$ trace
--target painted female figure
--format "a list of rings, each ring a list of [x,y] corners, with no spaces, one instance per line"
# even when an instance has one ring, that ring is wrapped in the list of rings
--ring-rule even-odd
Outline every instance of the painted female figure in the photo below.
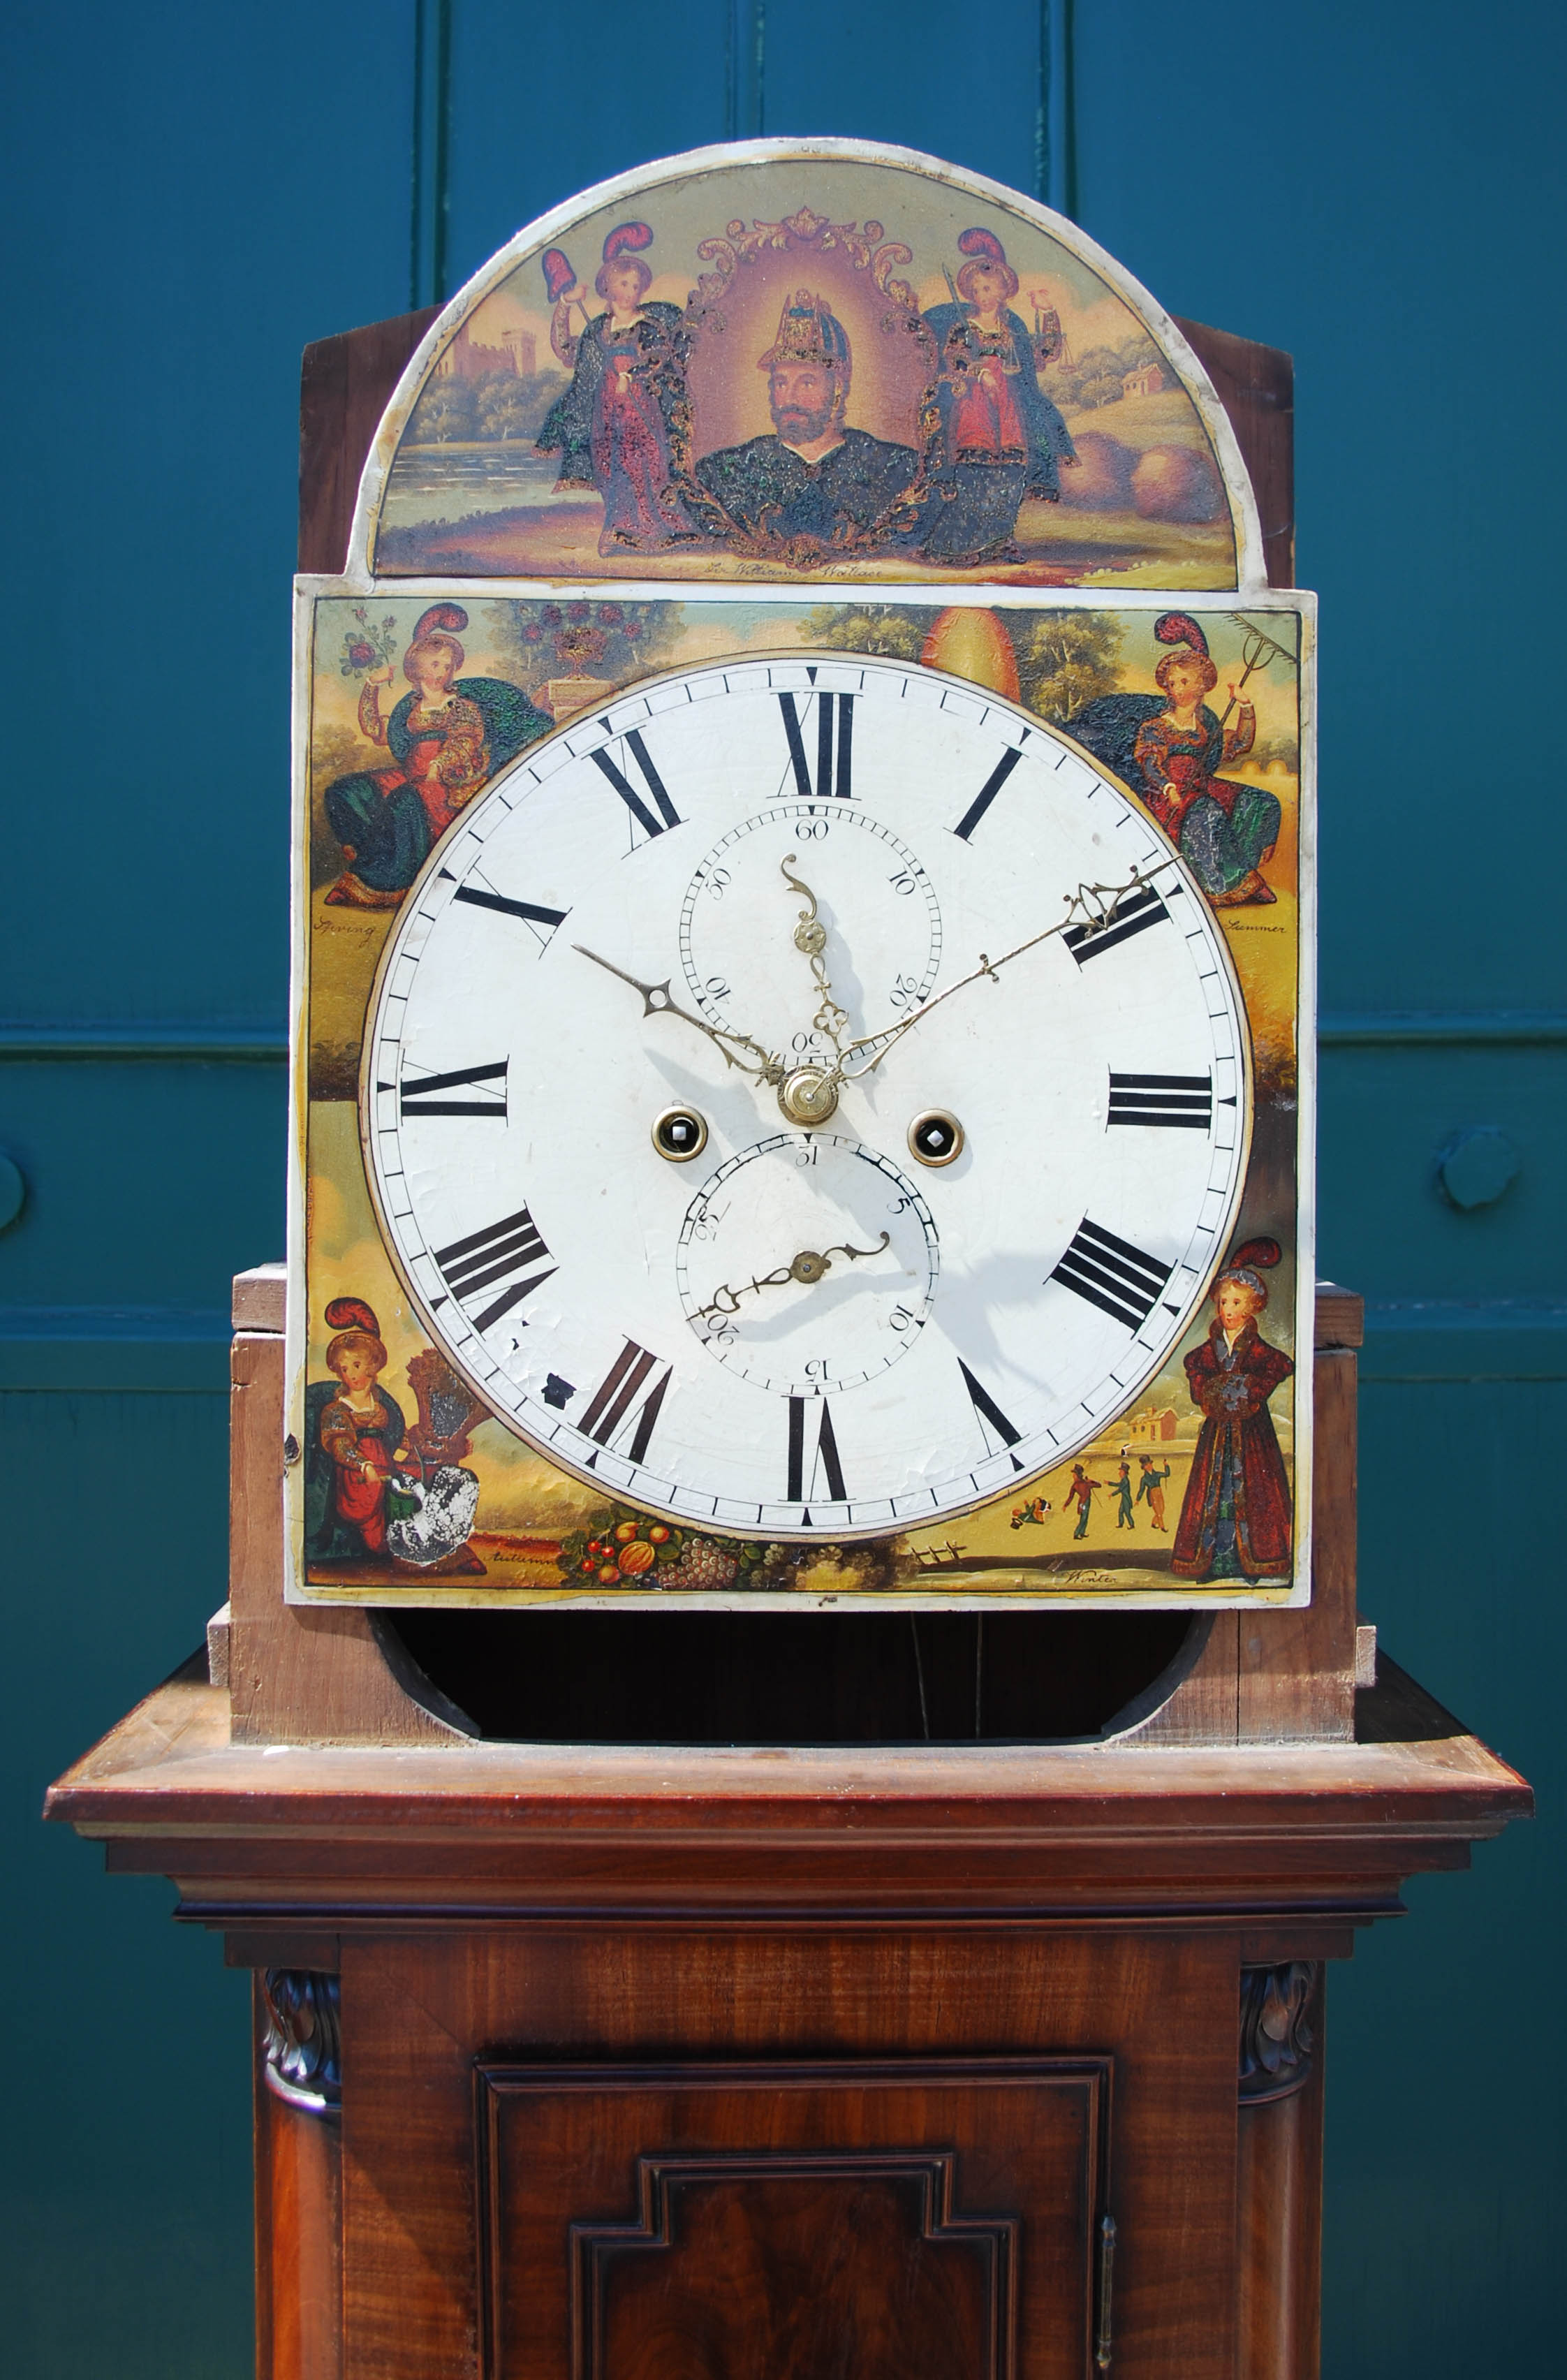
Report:
[[[307,1391],[306,1503],[306,1550],[311,1560],[360,1560],[385,1556],[388,1522],[388,1493],[395,1465],[409,1458],[402,1410],[378,1383],[388,1359],[374,1311],[361,1299],[347,1297],[333,1300],[324,1310],[327,1326],[335,1331],[323,1358],[339,1385],[314,1383]]]
[[[1072,723],[1073,735],[1124,778],[1171,835],[1215,906],[1272,904],[1277,897],[1260,872],[1279,836],[1282,809],[1275,793],[1218,773],[1253,750],[1256,734],[1255,708],[1230,686],[1231,702],[1221,720],[1203,700],[1219,681],[1203,630],[1189,614],[1162,614],[1155,624],[1155,638],[1170,648],[1153,673],[1162,696],[1112,695],[1089,703]]]
[[[937,495],[926,513],[920,543],[926,556],[954,567],[1019,559],[1012,540],[1025,494],[1051,502],[1060,500],[1059,466],[1075,461],[1075,451],[1061,413],[1039,385],[1033,346],[1024,322],[1006,304],[1020,286],[998,237],[978,226],[961,233],[957,245],[966,261],[957,274],[953,303],[930,309],[923,317],[934,339],[939,364],[937,390],[942,441]]]
[[[1204,1418],[1171,1555],[1174,1575],[1197,1582],[1289,1578],[1292,1548],[1290,1483],[1267,1402],[1275,1389],[1294,1372],[1292,1358],[1259,1337],[1257,1318],[1269,1301],[1263,1272],[1280,1261],[1278,1243],[1261,1238],[1241,1246],[1216,1281],[1212,1294],[1217,1312],[1206,1342],[1184,1358],[1191,1393]]]
[[[520,689],[498,679],[458,679],[466,656],[455,632],[467,627],[468,615],[459,605],[442,602],[423,613],[403,659],[403,671],[411,689],[383,716],[380,698],[393,677],[389,665],[370,673],[359,693],[359,732],[390,753],[390,766],[346,774],[325,788],[324,804],[328,822],[343,846],[346,868],[324,897],[333,905],[395,909],[440,834],[493,771],[553,723]]]
[[[686,403],[681,310],[664,301],[643,301],[653,274],[640,253],[654,237],[646,224],[627,223],[610,231],[594,286],[606,307],[576,335],[570,330],[570,308],[583,303],[568,261],[559,249],[548,249],[542,259],[548,294],[554,300],[551,341],[557,358],[573,370],[572,384],[547,415],[536,443],[540,452],[562,452],[558,488],[595,487],[604,504],[598,552],[607,557],[624,552],[656,552],[696,537],[673,478],[673,440]]]

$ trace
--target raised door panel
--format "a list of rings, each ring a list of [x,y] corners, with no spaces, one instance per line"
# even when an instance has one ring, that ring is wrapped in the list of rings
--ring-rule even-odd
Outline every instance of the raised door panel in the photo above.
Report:
[[[826,2064],[530,2067],[481,2063],[477,2078],[484,2380],[711,2380],[738,2373],[766,2380],[1078,2380],[1093,2354],[1094,2257],[1107,2186],[1110,2065],[1108,2059],[983,2059]]]
[[[1015,2370],[1087,2375],[1090,2246],[1099,2208],[1116,2218],[1115,2370],[1121,2380],[1234,2380],[1236,1974],[1234,1940],[1171,1926],[1162,1913],[1145,1930],[863,1925],[525,1922],[457,1935],[413,1921],[400,1939],[349,1930],[343,1942],[345,2380],[566,2380],[571,2371],[571,2225],[647,2228],[661,2189],[680,2246],[631,2248],[604,2266],[612,2327],[650,2289],[706,2290],[716,2253],[691,2252],[722,2238],[749,2271],[817,2256],[820,2240],[879,2239],[884,2277],[893,2240],[922,2290],[956,2289],[967,2252],[913,2228],[910,2192],[929,2190],[939,2226],[1017,2224]],[[729,2159],[711,2188],[679,2159]],[[841,2160],[809,2190],[798,2160]],[[747,2176],[733,2160],[795,2160]],[[866,2161],[907,2160],[902,2182]],[[620,1853],[581,1845],[583,1867]],[[967,2360],[941,2380],[967,2380]]]

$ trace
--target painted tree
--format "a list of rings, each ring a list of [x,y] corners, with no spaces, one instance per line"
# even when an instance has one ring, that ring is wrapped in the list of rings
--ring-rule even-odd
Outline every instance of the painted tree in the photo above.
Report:
[[[807,632],[814,642],[839,650],[907,661],[917,660],[938,613],[932,609],[871,604],[835,607],[817,606],[810,613],[806,623]]]
[[[1088,702],[1119,690],[1118,663],[1123,629],[1113,614],[1088,611],[1010,612],[1008,625],[1016,655],[1022,700],[1041,717],[1067,728]]]
[[[537,413],[525,384],[514,374],[494,374],[479,384],[477,397],[477,425],[480,437],[503,441],[529,437],[538,428]]]
[[[412,443],[419,445],[472,440],[476,427],[476,402],[472,384],[459,378],[437,379],[425,388],[415,409],[410,425]]]

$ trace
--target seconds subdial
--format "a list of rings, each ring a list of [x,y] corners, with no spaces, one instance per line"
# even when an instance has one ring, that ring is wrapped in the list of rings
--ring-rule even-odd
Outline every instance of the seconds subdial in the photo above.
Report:
[[[749,1028],[775,1035],[787,1060],[830,1062],[833,1051],[811,1021],[818,999],[792,937],[801,908],[800,892],[782,871],[785,860],[808,880],[825,933],[824,956],[834,999],[848,1014],[855,1033],[893,1023],[926,1000],[937,978],[942,941],[941,916],[934,889],[921,860],[880,820],[855,802],[780,803],[734,827],[704,857],[686,890],[678,929],[682,964],[693,998],[711,1024],[728,1028],[743,1014],[766,1020]]]
[[[678,1293],[691,1329],[708,1351],[735,1375],[773,1392],[810,1397],[855,1388],[889,1369],[916,1343],[929,1318],[941,1268],[937,1230],[924,1199],[900,1170],[880,1151],[845,1135],[779,1133],[738,1152],[714,1172],[690,1204],[680,1232],[674,1262]]]

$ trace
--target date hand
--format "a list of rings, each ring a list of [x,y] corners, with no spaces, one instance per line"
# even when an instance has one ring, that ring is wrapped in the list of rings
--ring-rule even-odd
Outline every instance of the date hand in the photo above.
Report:
[[[726,1318],[735,1313],[743,1295],[795,1281],[809,1285],[820,1281],[830,1269],[832,1257],[844,1256],[852,1261],[878,1255],[890,1244],[890,1233],[884,1230],[876,1247],[864,1251],[844,1243],[823,1251],[802,1250],[789,1263],[736,1288],[722,1283],[709,1303],[698,1310],[698,1318]]]
[[[747,1035],[712,1026],[705,1020],[680,1006],[671,997],[668,978],[658,984],[645,983],[583,945],[573,945],[577,951],[638,991],[644,999],[644,1016],[669,1014],[689,1025],[716,1044],[728,1064],[774,1087],[783,1082],[786,1070],[781,1058],[769,1052]],[[759,1064],[736,1053],[741,1050],[750,1051]]]
[[[1124,904],[1149,889],[1136,869],[1125,884],[1115,886],[1080,884],[1075,893],[1065,896],[1067,913],[1063,918],[992,960],[981,952],[978,965],[889,1027],[849,1042],[841,1051],[831,1079],[835,1083],[870,1074],[900,1038],[946,1000],[985,976],[996,981],[999,969],[1043,943],[1079,927],[1092,933],[1106,929],[1114,923]],[[850,1064],[858,1054],[866,1062]]]

